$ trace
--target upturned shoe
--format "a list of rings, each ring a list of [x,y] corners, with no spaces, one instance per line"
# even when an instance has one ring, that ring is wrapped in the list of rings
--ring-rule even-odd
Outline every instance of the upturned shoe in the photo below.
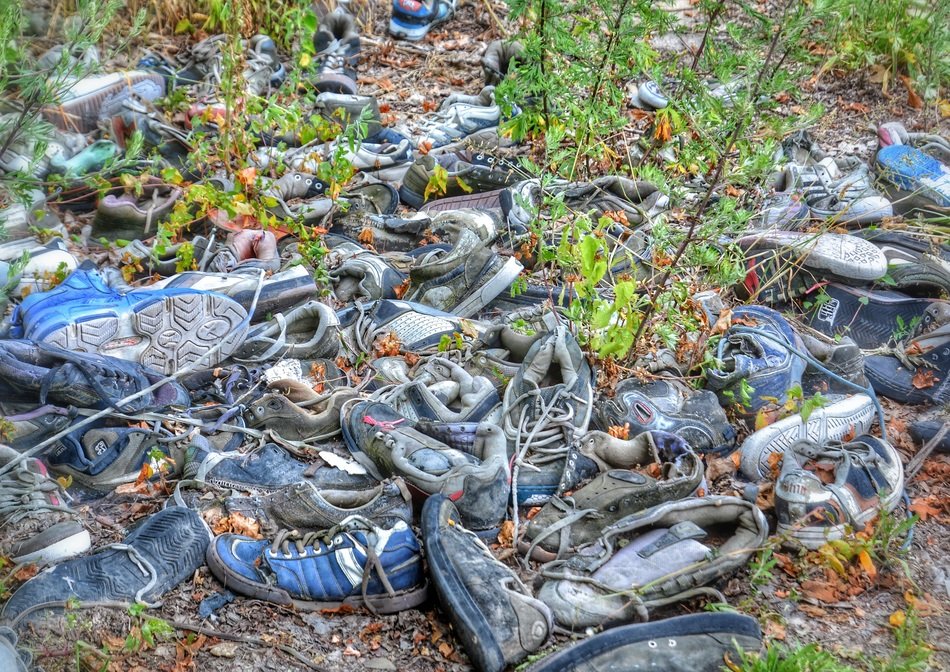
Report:
[[[340,429],[340,411],[346,401],[359,395],[354,389],[344,388],[334,391],[318,404],[309,403],[304,407],[293,402],[284,395],[276,392],[270,392],[247,406],[248,425],[253,428],[264,428],[277,434],[282,438],[293,441],[324,440],[337,434]]]
[[[308,533],[303,535],[282,531],[271,541],[254,539],[234,534],[224,534],[214,540],[207,550],[207,563],[212,572],[226,588],[254,598],[307,611],[317,611],[341,606],[364,607],[375,613],[394,613],[420,605],[427,598],[427,587],[419,542],[409,527],[401,521],[388,528],[383,528],[357,516],[351,516],[335,527],[320,534]]]
[[[33,458],[21,459],[18,452],[0,443],[0,526],[2,530],[3,546],[14,563],[43,563],[59,561],[84,552],[90,547],[90,537],[79,521],[78,515],[70,508],[62,487],[49,476],[45,466],[40,460]]]
[[[668,501],[675,501],[691,496],[703,482],[704,470],[702,460],[680,441],[662,441],[658,444],[651,441],[652,454],[647,460],[639,461],[628,468],[614,469],[598,474],[594,479],[568,496],[553,497],[527,524],[521,550],[535,559],[549,561],[562,557],[575,547],[584,545],[597,539],[602,529],[627,516]],[[681,452],[663,449],[676,445]]]
[[[600,399],[595,406],[595,425],[602,430],[629,425],[629,436],[634,437],[646,431],[659,430],[674,434],[682,438],[694,450],[701,453],[727,454],[735,447],[735,431],[729,422],[714,393],[707,390],[694,390],[674,378],[657,378],[644,383],[632,377],[618,383],[613,397]]]
[[[484,422],[478,426],[475,444],[471,454],[452,448],[414,428],[411,423],[385,404],[374,402],[359,402],[344,410],[341,422],[344,440],[354,458],[373,476],[381,480],[386,477],[400,476],[425,496],[438,493],[444,494],[456,504],[466,527],[479,531],[496,529],[506,515],[511,481],[504,435],[499,427]]]
[[[149,237],[168,216],[183,193],[182,189],[165,183],[158,179],[152,178],[142,185],[142,194],[124,193],[120,195],[107,194],[99,202],[93,226],[92,237],[97,238],[104,237],[113,241],[118,239],[133,240]]]
[[[803,351],[805,346],[798,335],[778,312],[762,306],[740,306],[732,312],[732,324],[723,336],[718,347],[717,358],[723,365],[707,371],[707,387],[715,391],[723,405],[740,405],[744,413],[753,414],[769,403],[785,403],[788,390],[800,385],[807,362],[788,347]],[[750,387],[751,391],[746,396],[742,390]]]
[[[867,433],[875,418],[875,407],[870,397],[863,393],[839,399],[829,405],[812,410],[806,419],[799,413],[770,424],[750,434],[742,444],[740,454],[740,469],[745,477],[755,481],[769,478],[772,472],[775,454],[785,454],[792,445],[799,441],[808,440],[821,444],[831,441],[839,441],[850,435]]]
[[[886,192],[893,202],[898,213],[906,215],[920,213],[927,217],[944,217],[950,214],[950,167],[917,148],[902,144],[883,147],[875,155],[875,170],[886,185]]]
[[[893,510],[900,501],[904,488],[902,463],[899,455],[890,444],[874,436],[862,435],[849,442],[834,441],[819,443],[808,441],[797,442],[786,451],[781,470],[775,486],[775,503],[779,534],[810,549],[817,549],[828,541],[842,538],[848,529],[860,531],[879,514]]]
[[[245,361],[266,361],[279,357],[302,358],[335,358],[339,351],[339,321],[334,311],[324,303],[312,300],[286,313],[277,313],[268,321],[256,326],[249,331],[242,344],[234,354],[235,358]]]
[[[613,628],[571,644],[531,665],[526,672],[597,672],[601,670],[637,670],[660,669],[670,672],[716,672],[739,660],[740,652],[758,652],[763,646],[761,631],[756,619],[742,614],[726,612],[692,614],[662,619],[654,622],[632,624]]]
[[[389,25],[389,33],[395,38],[413,41],[422,40],[434,26],[446,21],[455,14],[457,0],[393,0],[391,17]]]
[[[564,325],[557,327],[532,345],[521,367],[506,389],[503,400],[502,426],[508,442],[508,452],[513,461],[513,486],[516,506],[531,506],[544,503],[557,491],[564,469],[569,447],[575,439],[587,431],[593,408],[594,373],[574,337]]]
[[[110,357],[71,351],[49,345],[26,340],[7,340],[0,340],[0,399],[8,401],[23,401],[25,394],[43,404],[49,402],[86,408],[115,408],[121,412],[132,413],[175,407],[190,407],[190,397],[184,387],[173,381],[166,382],[154,390],[144,391],[164,379],[162,375],[134,363]]]
[[[314,59],[318,66],[318,72],[315,87],[318,91],[346,94],[357,94],[356,71],[360,54],[360,38],[353,18],[341,5],[322,18],[313,37],[313,41],[315,52]]]
[[[205,441],[193,441],[186,454],[183,467],[183,478],[244,492],[255,492],[270,493],[303,481],[310,481],[319,489],[336,489],[353,490],[368,489],[378,485],[378,479],[362,474],[353,474],[321,462],[308,463],[294,458],[284,449],[273,443],[266,443],[260,448],[244,453],[236,452],[217,452]]]
[[[402,479],[396,478],[366,490],[348,490],[320,489],[314,483],[305,480],[280,489],[268,495],[249,497],[230,497],[225,500],[225,506],[229,513],[237,512],[260,521],[265,534],[275,536],[280,529],[296,530],[302,533],[323,531],[338,525],[351,516],[359,516],[387,529],[400,521],[410,525],[412,521],[412,507],[411,496]]]
[[[508,289],[524,268],[514,256],[506,259],[496,253],[469,229],[453,226],[449,231],[453,244],[451,252],[442,254],[434,253],[418,261],[409,272],[410,285],[406,298],[463,317],[472,317],[497,296]]]
[[[734,497],[709,496],[668,502],[626,517],[603,529],[597,541],[581,548],[568,559],[549,563],[541,569],[546,580],[537,596],[550,607],[558,623],[573,630],[648,619],[650,606],[668,604],[703,591],[705,586],[729,575],[746,564],[768,535],[768,524],[763,514],[753,504]],[[715,527],[716,537],[709,535]]]
[[[196,512],[182,507],[171,507],[155,513],[126,537],[122,543],[105,547],[94,554],[65,561],[38,574],[21,586],[3,607],[0,618],[14,621],[33,620],[52,610],[64,609],[68,600],[77,600],[83,603],[106,601],[154,603],[163,595],[183,581],[190,578],[203,563],[210,536],[208,528]]]
[[[443,495],[432,495],[423,506],[421,528],[430,575],[438,597],[470,659],[477,669],[487,672],[499,672],[511,665],[515,665],[545,644],[553,626],[551,614],[546,605],[533,597],[514,571],[496,559],[481,539],[462,525],[459,513],[451,501]]]
[[[916,237],[907,232],[878,229],[861,229],[851,233],[877,245],[887,259],[889,281],[898,290],[911,294],[937,297],[942,294],[950,294],[950,246],[929,241],[926,236]]]
[[[500,398],[491,381],[481,376],[472,376],[461,366],[444,358],[436,357],[428,362],[421,372],[417,372],[416,379],[374,396],[392,407],[396,412],[412,421],[425,420],[449,423],[477,423],[483,420],[497,420],[497,415],[488,417],[500,405]]]

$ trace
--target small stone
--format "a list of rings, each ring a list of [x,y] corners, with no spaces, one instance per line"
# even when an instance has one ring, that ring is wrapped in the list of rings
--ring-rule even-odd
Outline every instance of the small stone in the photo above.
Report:
[[[395,664],[387,658],[379,657],[381,658],[376,658],[370,659],[364,662],[364,667],[369,669],[389,671],[394,671],[397,669]]]
[[[237,655],[238,643],[234,642],[221,642],[209,648],[209,652],[212,656],[226,658],[233,658]]]
[[[413,93],[407,100],[406,102],[411,105],[416,106],[421,106],[424,101],[425,101],[425,97],[420,93]]]
[[[326,636],[330,634],[332,630],[332,627],[328,620],[318,614],[312,613],[306,613],[301,616],[304,621],[311,629],[313,634],[320,636]]]

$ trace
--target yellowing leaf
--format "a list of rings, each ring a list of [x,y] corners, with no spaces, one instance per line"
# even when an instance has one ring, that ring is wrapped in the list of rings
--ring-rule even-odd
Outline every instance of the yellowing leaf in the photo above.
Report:
[[[866,550],[861,550],[857,557],[860,565],[867,575],[872,579],[876,577],[877,571],[872,559]]]
[[[309,66],[312,60],[311,55],[307,53],[303,53],[300,57],[299,62],[300,67],[305,68]]]
[[[891,626],[896,628],[900,627],[904,625],[906,621],[906,613],[902,610],[897,610],[890,615],[888,620]]]
[[[62,488],[67,489],[72,485],[73,481],[73,477],[70,475],[63,475],[65,476],[60,476],[56,479]]]

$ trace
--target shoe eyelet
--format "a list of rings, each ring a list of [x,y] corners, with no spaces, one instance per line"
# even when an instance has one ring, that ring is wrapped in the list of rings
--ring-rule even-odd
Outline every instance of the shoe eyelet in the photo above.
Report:
[[[656,641],[652,640],[651,640],[649,641],[648,642],[648,647],[654,649],[658,646]]]
[[[294,176],[294,180],[296,181],[300,181],[301,177],[300,174],[295,174]]]
[[[671,648],[675,648],[677,645],[677,641],[674,639],[669,639],[668,642],[668,646]]]

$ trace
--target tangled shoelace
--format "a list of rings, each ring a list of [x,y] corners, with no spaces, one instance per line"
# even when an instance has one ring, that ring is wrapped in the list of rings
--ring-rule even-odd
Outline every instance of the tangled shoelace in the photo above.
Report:
[[[51,387],[56,377],[62,374],[66,374],[70,371],[76,371],[80,373],[95,393],[113,409],[130,411],[134,408],[120,408],[114,394],[107,390],[102,381],[114,381],[118,392],[124,394],[127,389],[135,386],[135,379],[120,369],[102,366],[92,361],[74,362],[70,361],[61,365],[54,367],[43,377],[39,392],[40,404],[45,404]]]
[[[54,493],[64,502],[68,496],[57,482],[47,476],[30,470],[25,462],[19,462],[14,469],[0,476],[0,525],[14,524],[36,512],[45,511],[57,511],[65,513],[73,513],[67,506],[50,503],[49,494]]]

